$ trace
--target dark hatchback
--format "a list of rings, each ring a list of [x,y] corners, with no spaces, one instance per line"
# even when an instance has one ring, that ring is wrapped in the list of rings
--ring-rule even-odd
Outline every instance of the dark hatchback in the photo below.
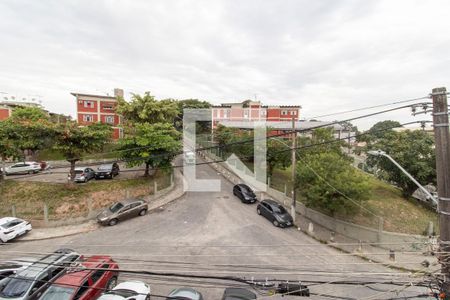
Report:
[[[287,227],[293,225],[293,220],[292,216],[288,213],[284,207],[273,200],[267,199],[260,202],[257,207],[257,213],[263,216],[270,221],[271,221],[274,226],[279,227]]]
[[[95,179],[100,179],[107,178],[111,179],[115,176],[119,175],[120,169],[117,163],[112,163],[110,164],[106,164],[99,166],[96,172],[95,173]]]
[[[233,190],[233,194],[240,199],[243,203],[247,203],[251,204],[256,202],[257,200],[255,193],[253,191],[248,185],[244,184],[238,184],[234,186]]]

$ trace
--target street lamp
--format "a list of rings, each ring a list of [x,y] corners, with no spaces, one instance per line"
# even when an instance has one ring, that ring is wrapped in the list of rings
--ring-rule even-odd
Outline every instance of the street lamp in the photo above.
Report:
[[[383,156],[387,158],[395,165],[410,179],[427,195],[427,198],[431,199],[438,207],[438,202],[436,198],[426,189],[410,174],[397,162],[389,155],[385,152],[381,150],[371,150],[367,152],[367,153],[371,155],[376,156],[378,157]]]

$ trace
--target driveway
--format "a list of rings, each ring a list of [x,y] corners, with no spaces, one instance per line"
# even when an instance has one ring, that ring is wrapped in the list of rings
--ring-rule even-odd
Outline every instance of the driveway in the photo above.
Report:
[[[425,290],[420,288],[378,284],[367,287],[360,285],[336,285],[332,283],[344,280],[352,281],[385,280],[406,280],[406,275],[335,250],[318,242],[294,228],[282,229],[274,227],[271,223],[256,214],[256,205],[245,205],[232,195],[232,185],[207,165],[200,165],[197,171],[197,177],[208,179],[217,178],[221,179],[222,191],[209,193],[191,192],[157,212],[121,223],[113,227],[104,227],[96,231],[78,235],[49,241],[19,242],[5,246],[0,253],[1,259],[32,255],[28,252],[44,254],[60,247],[70,247],[84,254],[110,254],[117,260],[122,269],[185,273],[201,275],[234,276],[259,279],[280,279],[294,281],[317,280],[331,283],[311,286],[310,290],[317,294],[330,294],[334,297],[345,296],[357,299],[372,296],[374,300],[407,295],[414,295]],[[167,295],[172,288],[183,286],[192,286],[202,292],[206,299],[219,300],[225,286],[240,285],[234,282],[205,279],[198,280],[126,274],[122,274],[119,280],[132,279],[144,280],[152,286],[153,293],[159,295]],[[257,299],[281,299],[279,296],[266,298],[262,296]],[[322,295],[310,299],[330,299]],[[298,297],[284,297],[283,299],[298,299]],[[393,290],[400,290],[399,295]]]

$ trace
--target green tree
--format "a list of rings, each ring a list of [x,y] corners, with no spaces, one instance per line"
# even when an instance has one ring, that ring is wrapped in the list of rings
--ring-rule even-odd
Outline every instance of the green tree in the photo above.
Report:
[[[101,151],[106,143],[111,139],[112,129],[109,125],[99,123],[81,127],[77,124],[73,122],[68,122],[70,123],[62,124],[57,127],[57,134],[54,149],[60,151],[68,162],[70,162],[70,180],[73,181],[75,177],[75,173],[74,171],[76,162],[82,159],[85,154]]]
[[[209,102],[196,99],[186,99],[177,101],[178,109],[178,114],[175,121],[175,127],[179,130],[181,130],[183,125],[183,117],[185,109],[208,109],[212,106]],[[209,133],[211,129],[211,121],[197,121],[196,124],[196,133]]]
[[[34,160],[39,150],[50,147],[54,141],[55,133],[55,126],[50,122],[47,114],[41,109],[33,107],[16,108],[10,117],[5,122],[6,127],[9,131],[8,135],[14,143],[16,148],[22,151],[22,153],[29,150]]]
[[[148,123],[152,124],[159,123],[169,123],[173,124],[179,113],[178,105],[176,100],[172,99],[156,100],[155,97],[150,94],[150,92],[147,92],[143,95],[133,94],[130,102],[125,101],[123,98],[119,97],[118,100],[117,112],[123,116],[127,122],[131,124],[140,123]]]
[[[436,183],[434,138],[425,131],[417,130],[411,131],[407,130],[402,132],[397,132],[391,131],[385,134],[374,142],[370,143],[367,148],[369,150],[381,150],[386,152],[417,180],[423,185]],[[409,178],[405,176],[401,170],[385,157],[376,157],[369,155],[367,160],[367,164],[372,167],[379,169],[378,176],[383,179],[396,185],[401,188],[404,196],[410,196],[418,188]]]
[[[400,128],[401,124],[397,121],[389,120],[384,120],[386,121],[381,121],[375,124],[368,130],[367,135],[365,135],[361,136],[358,140],[368,142],[375,141],[378,139],[384,138],[385,136],[390,134],[390,133],[394,132],[393,128]]]
[[[170,168],[172,159],[177,155],[181,148],[181,144],[179,140],[180,134],[171,124],[163,123],[149,124],[151,123],[136,123],[135,128],[134,135],[126,137],[120,141],[120,149],[119,147],[121,158],[131,167],[138,166],[144,163],[146,167],[144,176],[148,176],[150,167],[166,169]]]
[[[267,140],[267,151],[266,155],[267,175],[271,178],[275,168],[285,169],[291,165],[291,153],[289,145],[290,141],[286,139],[273,138]]]
[[[316,208],[333,216],[338,215],[350,215],[356,212],[359,204],[368,199],[370,194],[369,184],[367,178],[356,169],[351,166],[347,160],[337,153],[333,152],[320,152],[315,154],[311,154],[298,162],[297,169],[296,186],[299,186],[301,193],[305,199],[305,204],[309,207]],[[352,201],[345,197],[344,195],[352,199]]]

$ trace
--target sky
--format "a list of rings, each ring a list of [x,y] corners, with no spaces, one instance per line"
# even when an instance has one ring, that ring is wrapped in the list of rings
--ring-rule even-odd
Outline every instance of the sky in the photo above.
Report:
[[[71,92],[80,92],[96,94],[111,94],[115,87],[123,88],[127,99],[134,93],[149,91],[158,98],[196,98],[216,104],[255,98],[269,105],[302,105],[301,117],[307,119],[321,115],[428,95],[433,87],[448,86],[450,82],[450,1],[378,0],[353,1],[319,0],[315,1],[291,0],[191,0],[113,1],[1,0],[0,8],[0,99],[13,95],[20,99],[40,99],[47,110],[75,116],[76,104]],[[413,117],[407,109],[354,122],[364,130],[379,120],[391,119],[403,122],[429,118],[423,115]],[[325,117],[324,120],[342,120],[379,109]]]

